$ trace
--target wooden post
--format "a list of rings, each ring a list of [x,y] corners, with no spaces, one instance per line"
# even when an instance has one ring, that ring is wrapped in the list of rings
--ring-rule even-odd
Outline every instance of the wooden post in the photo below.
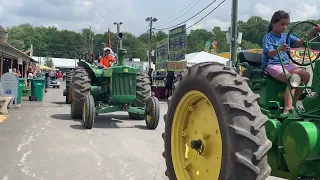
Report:
[[[5,54],[1,53],[0,62],[1,63],[0,67],[1,65],[0,70],[0,77],[1,77],[3,73],[3,70],[4,66],[3,68],[4,55]]]
[[[13,59],[15,58],[11,58],[11,65],[10,69],[12,70],[13,66]]]
[[[19,65],[19,58],[20,54],[18,52],[17,60],[16,65],[17,63],[17,72],[20,70]]]
[[[28,67],[29,63],[29,61],[28,63],[27,61],[22,63],[25,65],[24,68],[24,72],[25,78],[24,76],[25,82],[25,84],[27,84],[27,80],[28,76],[27,72],[29,65]]]

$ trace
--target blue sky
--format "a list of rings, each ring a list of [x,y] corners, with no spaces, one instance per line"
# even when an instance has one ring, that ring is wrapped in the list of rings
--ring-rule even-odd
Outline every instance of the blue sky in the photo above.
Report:
[[[109,26],[112,32],[117,30],[113,22],[123,22],[122,30],[131,32],[136,35],[143,33],[147,26],[146,17],[151,16],[155,17],[159,20],[153,26],[157,28],[165,28],[179,23],[187,19],[195,14],[209,4],[212,0],[116,0],[0,0],[0,24],[5,27],[27,23],[46,26],[53,25],[61,29],[68,29],[78,31],[84,28],[91,26],[95,32],[106,32]],[[290,12],[292,21],[312,19],[320,18],[320,0],[239,0],[239,19],[246,21],[250,16],[257,15],[268,20],[271,18],[273,12],[280,9],[285,10]],[[231,0],[225,0],[227,1],[205,19],[192,28],[204,28],[210,30],[215,26],[219,26],[223,29],[227,29],[230,24],[231,14]],[[218,0],[212,6],[191,20],[187,22],[187,26],[198,20],[204,16],[223,0]],[[192,9],[182,17],[168,24],[166,24],[185,12],[188,8],[184,11],[180,12],[183,8],[194,1]],[[174,17],[168,20],[173,15]]]

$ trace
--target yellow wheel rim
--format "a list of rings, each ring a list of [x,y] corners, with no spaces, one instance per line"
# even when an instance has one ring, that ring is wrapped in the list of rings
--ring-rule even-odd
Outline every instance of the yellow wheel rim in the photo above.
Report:
[[[172,125],[171,144],[172,159],[175,172],[177,179],[190,180],[207,180],[218,179],[220,174],[222,154],[222,142],[219,124],[214,108],[208,98],[201,92],[193,90],[185,94],[180,101],[175,112]]]
[[[85,122],[86,120],[86,105],[87,104],[83,103],[82,116],[83,121]]]

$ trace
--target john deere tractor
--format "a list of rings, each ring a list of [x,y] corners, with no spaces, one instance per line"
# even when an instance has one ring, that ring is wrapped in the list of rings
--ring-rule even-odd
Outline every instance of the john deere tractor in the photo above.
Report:
[[[71,118],[82,119],[83,128],[89,129],[93,128],[95,116],[102,113],[108,113],[118,111],[128,111],[130,119],[145,119],[147,128],[156,130],[159,120],[160,109],[158,99],[155,97],[151,96],[151,87],[149,78],[147,73],[134,67],[130,66],[124,64],[125,55],[127,51],[124,49],[118,49],[118,63],[108,68],[104,68],[91,62],[80,60],[74,71],[71,86]]]
[[[239,54],[238,62],[232,68],[221,64],[212,62],[201,63],[188,68],[174,85],[174,92],[168,104],[168,110],[165,116],[165,131],[163,135],[165,146],[164,156],[167,167],[166,174],[170,180],[264,180],[270,175],[292,180],[303,179],[320,179],[320,98],[317,94],[320,90],[320,66],[319,55],[312,57],[311,47],[320,49],[319,33],[311,39],[304,38],[301,33],[293,32],[301,25],[307,25],[316,26],[311,22],[301,22],[288,31],[288,35],[294,35],[304,41],[304,57],[298,61],[288,52],[292,62],[300,66],[311,66],[313,77],[311,86],[304,85],[297,74],[287,74],[287,84],[282,83],[271,77],[265,72],[261,70],[261,55],[257,59],[252,53]],[[293,103],[294,107],[289,114],[282,114],[284,106],[284,92],[287,87],[310,89],[312,96],[306,97],[301,101]],[[246,67],[242,77],[239,73],[240,65]],[[278,45],[274,44],[279,56]],[[308,63],[303,62],[308,59]]]

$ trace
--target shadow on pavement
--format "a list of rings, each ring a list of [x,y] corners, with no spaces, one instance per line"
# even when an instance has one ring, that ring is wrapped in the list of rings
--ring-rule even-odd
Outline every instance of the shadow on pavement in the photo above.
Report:
[[[145,125],[134,125],[134,122],[140,122],[145,120],[134,120],[129,118],[128,115],[112,114],[103,114],[105,115],[100,115],[96,116],[94,122],[94,128],[136,128],[146,130],[148,130]],[[71,125],[70,126],[71,128],[76,129],[80,129],[80,130],[84,129],[81,124],[81,119],[75,119],[71,118],[70,114],[55,114],[50,116],[51,118],[59,120],[70,120],[79,122],[79,124]],[[129,121],[133,123],[125,124],[124,125],[124,121]]]
[[[51,102],[51,103],[60,105],[65,104],[67,104],[63,101],[59,101],[61,102]]]
[[[51,119],[52,118],[60,120],[68,120],[79,121],[76,119],[71,118],[71,115],[69,114],[53,114],[55,115],[51,115]]]
[[[122,128],[117,124],[122,124],[123,122],[122,120],[118,120],[118,118],[112,119],[114,118],[102,116],[99,116],[95,118],[94,127],[92,128]]]
[[[85,129],[84,129],[82,125],[80,123],[79,125],[77,124],[75,125],[71,125],[69,126],[73,129],[82,130],[87,130]]]
[[[143,130],[151,130],[153,129],[148,129],[146,125],[136,125],[133,127]]]
[[[103,119],[99,118],[101,119],[95,119],[94,126],[93,128],[123,128],[125,127],[121,127],[117,125],[123,123],[123,121],[110,119]],[[71,128],[79,130],[85,130],[82,125],[80,121],[79,124],[74,125],[70,125]]]
[[[135,121],[138,122],[142,120],[135,120],[129,119],[128,115],[119,115],[111,114],[107,114],[105,115],[100,115],[95,117],[94,126],[93,128],[112,128],[119,129],[132,128],[136,128],[145,130],[149,130],[145,127],[147,126],[140,125],[128,124],[124,124],[124,121],[129,121],[134,123]],[[70,127],[74,129],[78,129],[82,130],[84,129],[82,126],[81,122],[79,122],[79,124],[74,125],[70,125]]]

